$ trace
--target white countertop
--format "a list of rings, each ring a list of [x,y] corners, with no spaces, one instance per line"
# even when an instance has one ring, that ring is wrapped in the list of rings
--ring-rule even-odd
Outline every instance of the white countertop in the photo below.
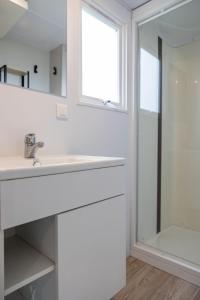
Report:
[[[93,156],[71,155],[53,155],[49,156],[38,156],[37,159],[39,159],[40,163],[33,166],[33,159],[26,159],[22,157],[18,156],[8,157],[0,157],[0,180],[9,180],[21,178],[50,175],[64,173],[79,171],[101,168],[120,166],[125,164],[125,159],[118,157],[101,157]]]

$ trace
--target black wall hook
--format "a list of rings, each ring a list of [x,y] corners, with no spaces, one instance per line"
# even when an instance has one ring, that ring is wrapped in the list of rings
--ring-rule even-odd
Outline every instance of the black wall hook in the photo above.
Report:
[[[36,73],[37,75],[38,71],[38,66],[36,65],[34,65],[34,73]]]
[[[54,65],[53,70],[53,75],[57,75],[57,69]]]

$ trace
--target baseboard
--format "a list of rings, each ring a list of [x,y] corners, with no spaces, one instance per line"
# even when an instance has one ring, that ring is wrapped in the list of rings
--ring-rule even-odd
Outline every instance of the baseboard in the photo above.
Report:
[[[193,284],[200,286],[200,265],[199,267],[191,263],[185,261],[176,257],[166,254],[149,246],[143,245],[145,244],[137,243],[139,244],[135,245],[131,252],[132,256],[149,264],[160,269],[180,278],[185,280]]]

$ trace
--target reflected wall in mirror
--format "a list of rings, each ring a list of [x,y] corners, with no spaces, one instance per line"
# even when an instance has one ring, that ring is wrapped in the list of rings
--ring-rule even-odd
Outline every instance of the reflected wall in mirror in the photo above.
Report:
[[[66,71],[67,67],[67,0],[58,0],[54,1],[44,0],[0,0],[0,82],[4,83],[56,95],[66,97],[67,85]]]

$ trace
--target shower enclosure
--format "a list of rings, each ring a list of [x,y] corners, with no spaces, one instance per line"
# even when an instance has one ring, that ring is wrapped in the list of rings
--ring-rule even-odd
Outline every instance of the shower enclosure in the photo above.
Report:
[[[200,0],[194,0],[139,26],[139,34],[140,78],[138,112],[138,184],[137,207],[138,211],[137,234],[137,241],[151,248],[184,260],[192,264],[200,266],[200,12]]]

